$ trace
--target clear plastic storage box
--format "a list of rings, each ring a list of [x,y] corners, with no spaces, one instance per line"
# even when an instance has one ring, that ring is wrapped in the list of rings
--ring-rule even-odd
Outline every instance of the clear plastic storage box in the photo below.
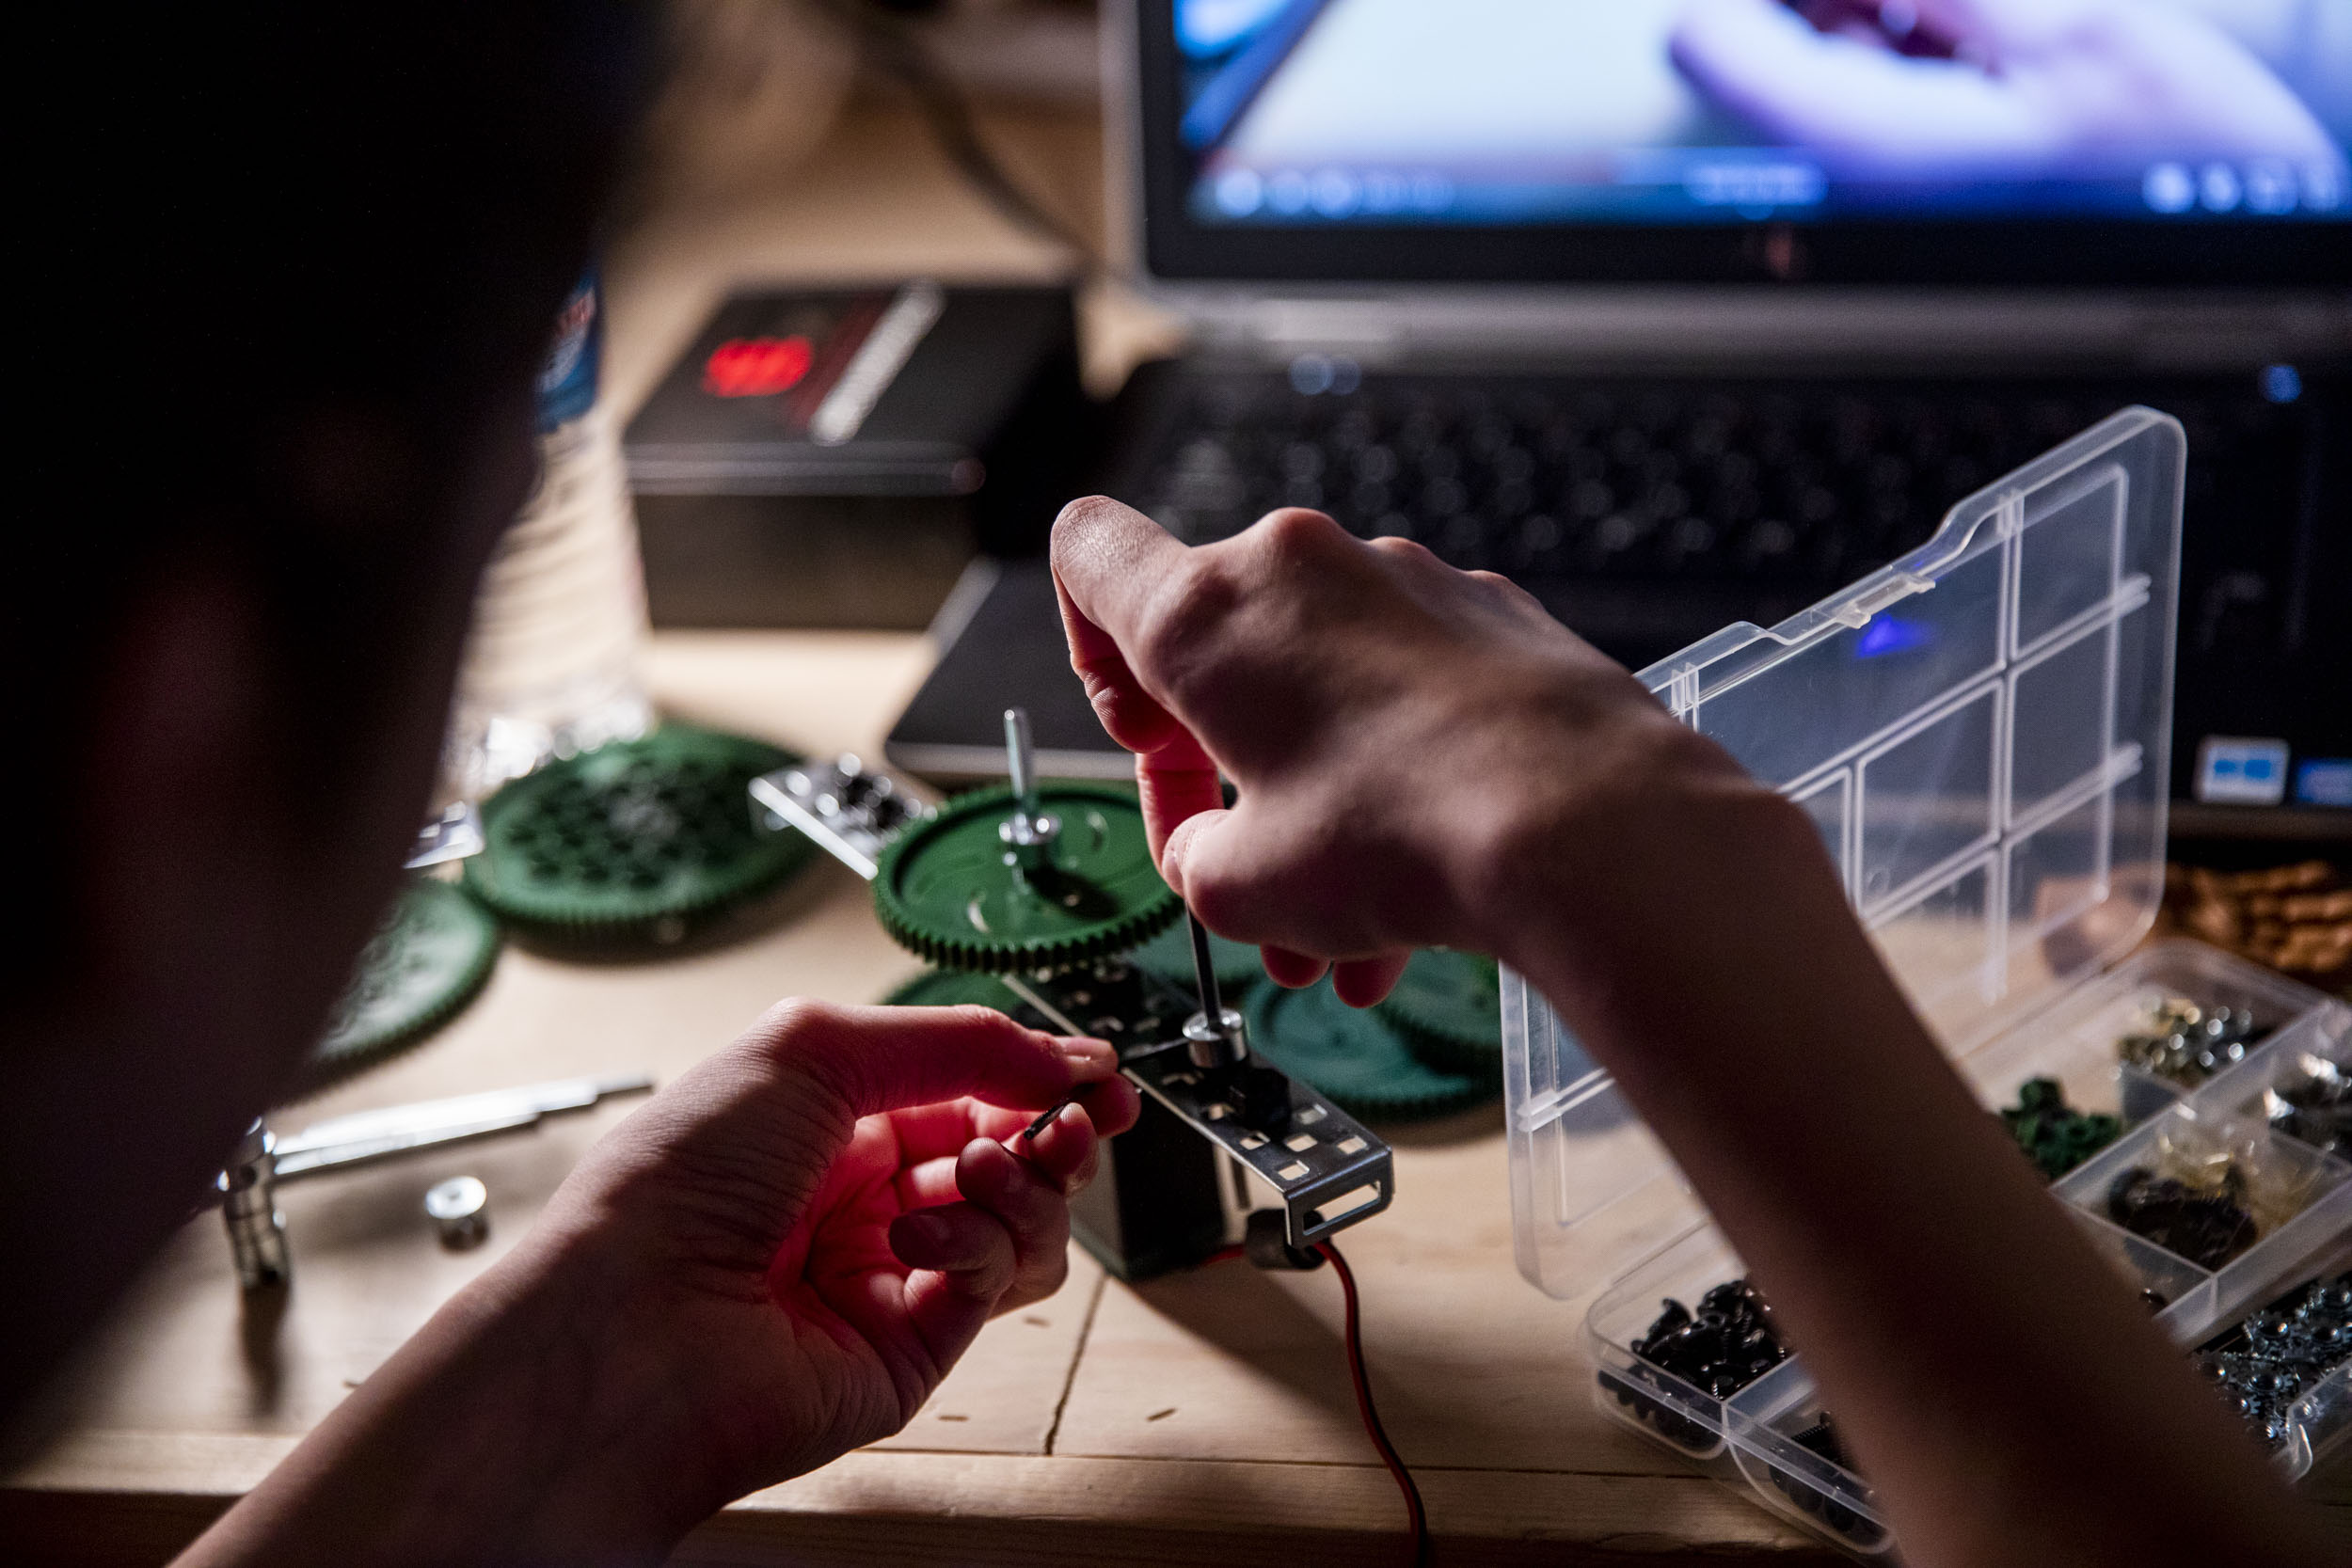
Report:
[[[1641,673],[1661,701],[1813,815],[1864,922],[1912,1000],[1989,1108],[2011,1103],[2027,1079],[2056,1079],[2072,1108],[2118,1117],[2121,1137],[2051,1187],[2185,1347],[2200,1343],[2341,1258],[2352,1234],[2352,1164],[2271,1128],[2264,1096],[2312,1053],[2352,1067],[2352,1008],[2217,950],[2180,941],[2141,947],[2162,895],[2184,436],[2168,416],[2131,408],[1953,507],[1933,538],[1909,555],[1773,629],[1736,625]],[[1687,1303],[1745,1271],[1661,1148],[1540,995],[1506,968],[1502,1009],[1515,1230],[1521,1272],[1555,1298],[1596,1299],[1585,1319],[1600,1408],[1842,1549],[1867,1556],[1893,1544],[1866,1481],[1807,1442],[1823,1414],[1801,1356],[1719,1400],[1635,1353],[1665,1297]],[[2182,1257],[2109,1219],[2106,1195],[2129,1167],[2233,1148],[2272,1185],[2256,1239],[2228,1259]],[[2242,1062],[2167,1076],[2123,1065],[2116,1041],[2167,997],[2232,1018],[2262,1040]],[[2303,1398],[2281,1462],[2298,1473],[2352,1426],[2352,1370],[2341,1369]]]

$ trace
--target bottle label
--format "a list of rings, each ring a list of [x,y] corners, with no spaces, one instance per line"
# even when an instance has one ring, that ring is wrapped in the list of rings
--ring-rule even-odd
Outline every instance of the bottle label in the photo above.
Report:
[[[597,395],[602,335],[600,288],[593,266],[570,293],[560,311],[551,346],[537,379],[538,430],[545,435],[589,413]]]

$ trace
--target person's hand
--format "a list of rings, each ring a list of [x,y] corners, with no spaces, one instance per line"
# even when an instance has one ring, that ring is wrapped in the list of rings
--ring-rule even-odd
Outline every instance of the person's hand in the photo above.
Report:
[[[1334,959],[1342,997],[1362,1006],[1386,993],[1409,948],[1444,943],[1508,956],[1523,931],[1534,866],[1552,876],[1592,861],[1595,896],[1616,869],[1593,861],[1593,848],[1629,849],[1641,825],[1710,792],[1769,800],[1711,744],[1677,723],[1628,674],[1550,618],[1531,595],[1492,574],[1459,572],[1406,540],[1358,541],[1317,512],[1279,510],[1231,541],[1188,549],[1137,512],[1094,497],[1066,507],[1053,530],[1052,560],[1073,663],[1110,737],[1135,752],[1149,830],[1165,876],[1213,930],[1264,946],[1268,973],[1286,985],[1311,984]],[[1223,809],[1218,773],[1238,785],[1238,804]]]
[[[1093,1174],[1098,1140],[1133,1125],[1138,1103],[1106,1043],[1041,1036],[987,1008],[850,1007],[794,1000],[778,1006],[738,1042],[685,1073],[598,1144],[556,1195],[532,1236],[459,1296],[196,1549],[192,1561],[334,1560],[565,1561],[653,1559],[706,1513],[742,1493],[803,1472],[904,1426],[992,1315],[1050,1296],[1066,1276],[1067,1196]],[[1081,1097],[1032,1140],[1021,1136],[1036,1115],[1076,1090]]]
[[[2152,159],[2283,160],[2290,181],[2313,165],[2339,179],[2344,156],[2308,109],[2251,54],[2208,21],[2150,0],[1921,0],[1883,8],[1949,47],[1953,58],[1907,56],[1883,40],[1883,28],[1842,27],[1824,34],[1777,0],[1692,0],[1670,34],[1671,57],[1695,87],[1776,143],[1805,150],[1836,168],[1867,174],[2136,175]],[[1863,0],[1856,12],[1881,9]]]

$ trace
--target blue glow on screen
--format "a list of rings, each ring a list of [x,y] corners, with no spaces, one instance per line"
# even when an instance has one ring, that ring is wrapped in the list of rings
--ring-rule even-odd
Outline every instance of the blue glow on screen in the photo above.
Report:
[[[1194,165],[1188,207],[1198,221],[1237,225],[1576,222],[1716,223],[1861,215],[2129,216],[2155,222],[2352,220],[2352,0],[2048,0],[2100,11],[2099,27],[2000,26],[2044,8],[1976,8],[1963,26],[1906,0],[1174,0],[1182,83],[1177,140]]]

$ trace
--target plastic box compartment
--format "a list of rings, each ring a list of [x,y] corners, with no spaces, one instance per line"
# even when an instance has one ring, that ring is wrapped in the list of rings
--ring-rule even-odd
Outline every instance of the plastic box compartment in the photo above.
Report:
[[[1737,625],[1642,673],[1654,695],[1813,815],[1861,918],[1906,991],[1989,1110],[2012,1102],[2026,1079],[2056,1078],[2073,1108],[2118,1115],[2125,1132],[2053,1187],[2123,1277],[2166,1298],[2159,1320],[2185,1350],[2271,1296],[2352,1232],[2352,1166],[2267,1130],[2260,1117],[2264,1091],[2291,1077],[2296,1050],[2324,1046],[2345,1062],[2348,1012],[2310,989],[2193,942],[2139,946],[2161,899],[2183,442],[2178,425],[2161,414],[2123,411],[1954,507],[1933,538],[1913,553],[1771,631]],[[1585,1318],[1599,1409],[1835,1546],[1867,1558],[1895,1545],[1867,1481],[1794,1441],[1822,1415],[1801,1355],[1718,1401],[1632,1351],[1668,1296],[1687,1304],[1744,1270],[1654,1138],[1541,996],[1506,967],[1502,998],[1516,1251],[1525,1277],[1564,1302],[1601,1290]],[[2279,1167],[2310,1178],[2303,1203],[2222,1268],[2208,1271],[2106,1218],[2106,1182],[2170,1129],[2240,1127]],[[2199,1084],[2171,1083],[2120,1063],[2115,1043],[2149,1001],[2166,996],[2252,1011],[2261,1039],[2243,1061]],[[2312,1448],[2352,1436],[2352,1381],[2330,1378],[2308,1395]],[[1636,1261],[1600,1247],[1595,1235],[1671,1237]]]
[[[2326,1064],[2342,1076],[2352,1077],[2352,1009],[2330,1002],[2273,1035],[2228,1074],[2215,1080],[2204,1097],[2229,1115],[2272,1120],[2276,1096],[2295,1090],[2313,1079],[2313,1064]],[[2280,1134],[2307,1144],[2314,1141],[2294,1127],[2272,1121]],[[2337,1146],[2327,1149],[2341,1158],[2352,1158],[2343,1145],[2349,1140],[2340,1135],[2329,1140]]]

